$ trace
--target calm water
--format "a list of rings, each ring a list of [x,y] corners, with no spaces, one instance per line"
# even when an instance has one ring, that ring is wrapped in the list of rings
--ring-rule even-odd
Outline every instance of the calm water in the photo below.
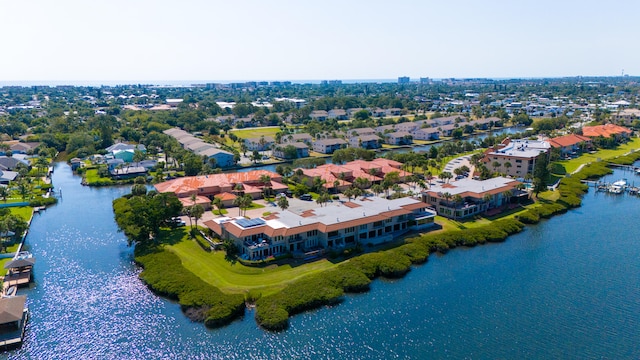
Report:
[[[256,326],[253,311],[247,311],[245,317],[222,329],[210,330],[185,318],[176,304],[156,297],[137,279],[138,270],[132,263],[132,252],[112,221],[111,200],[127,192],[127,188],[94,189],[82,187],[66,165],[58,164],[53,179],[55,186],[63,191],[61,203],[35,218],[27,242],[38,259],[35,269],[36,285],[26,292],[31,313],[24,347],[8,354],[10,358],[132,358],[149,359],[164,358],[311,359],[360,358],[365,359],[420,358],[484,359],[511,358],[583,359],[588,358],[637,359],[640,355],[640,258],[639,233],[640,198],[587,194],[582,208],[531,227],[501,244],[454,250],[444,256],[432,256],[427,264],[414,268],[403,280],[375,280],[369,293],[346,297],[342,304],[292,317],[290,330],[275,334],[262,331]],[[623,176],[632,181],[635,175],[619,173],[607,179],[611,181]]]

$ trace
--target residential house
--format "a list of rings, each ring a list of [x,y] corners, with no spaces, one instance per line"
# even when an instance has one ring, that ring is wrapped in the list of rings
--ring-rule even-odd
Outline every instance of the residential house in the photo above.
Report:
[[[434,128],[419,128],[409,133],[412,135],[412,136],[414,140],[423,140],[428,141],[435,140],[439,139],[440,135],[440,131],[438,129]]]
[[[263,151],[271,149],[275,142],[274,138],[269,136],[262,136],[257,138],[248,138],[244,140],[246,146],[248,150],[253,151],[257,150],[258,151]]]
[[[273,151],[273,155],[278,158],[285,159],[294,159],[308,157],[309,155],[309,146],[302,142],[292,142],[292,143],[276,145]],[[288,149],[293,149],[292,151],[288,151]]]
[[[197,155],[205,157],[208,159],[215,159],[215,166],[222,167],[230,167],[235,165],[234,154],[227,151],[222,150],[210,144],[206,144],[209,146],[196,152]]]
[[[398,108],[389,108],[391,109],[386,109],[385,112],[387,116],[400,116],[402,113],[402,109]]]
[[[526,196],[526,192],[522,192],[516,189],[520,183],[515,180],[503,177],[496,177],[489,179],[480,181],[467,178],[450,183],[434,185],[429,189],[422,192],[423,201],[435,208],[438,214],[445,217],[453,219],[462,219],[486,212],[496,213],[500,211],[498,208],[509,203],[510,199],[515,196]]]
[[[583,136],[575,134],[570,134],[562,136],[553,138],[549,140],[550,145],[554,148],[559,148],[561,157],[565,157],[579,154],[584,150],[592,148],[591,147],[592,142],[590,138]]]
[[[346,110],[342,109],[333,109],[328,111],[328,117],[329,119],[346,120],[349,118],[347,113]]]
[[[146,176],[147,172],[146,168],[142,166],[126,166],[122,167],[118,167],[114,168],[109,171],[112,178],[118,180],[135,178],[139,176]]]
[[[33,151],[42,143],[38,142],[17,142],[17,143],[10,145],[10,149],[13,154],[24,154],[33,153]]]
[[[382,182],[385,176],[392,172],[396,172],[400,181],[403,181],[412,174],[401,169],[403,164],[399,162],[382,158],[377,158],[371,161],[357,160],[342,164],[327,164],[308,169],[301,169],[308,185],[311,186],[317,178],[322,181],[323,187],[334,192],[343,191],[352,185],[357,178],[362,178],[368,181],[370,187],[370,185]]]
[[[618,112],[611,113],[611,121],[621,123],[628,125],[632,124],[635,120],[640,120],[640,109],[625,109]]]
[[[174,192],[178,198],[188,198],[192,195],[203,196],[207,198],[211,201],[215,195],[223,193],[242,193],[251,195],[255,199],[259,198],[263,192],[265,184],[261,183],[261,176],[265,175],[270,177],[270,188],[277,193],[283,192],[289,188],[282,183],[282,177],[276,173],[264,170],[252,170],[254,171],[231,173],[211,174],[207,175],[178,178],[154,185],[158,192]]]
[[[16,169],[21,164],[26,165],[24,166],[30,167],[29,162],[27,161],[23,161],[15,157],[0,156],[0,170],[5,170],[12,171]]]
[[[413,229],[427,229],[434,224],[435,213],[427,209],[427,204],[408,197],[392,200],[374,197],[361,200],[354,200],[343,204],[338,202],[331,203],[325,206],[299,212],[287,210],[274,212],[269,216],[251,219],[240,217],[220,217],[203,223],[224,240],[234,241],[243,259],[256,260],[288,253],[292,253],[294,257],[311,258],[321,256],[329,250],[355,246],[359,244],[376,245],[392,241],[399,236]]]
[[[302,142],[308,145],[310,147],[313,141],[313,137],[309,134],[305,133],[297,133],[295,134],[283,134],[281,140],[282,143],[287,143]]]
[[[0,184],[7,185],[10,181],[14,181],[18,175],[18,173],[13,171],[4,170],[0,170]]]
[[[327,111],[323,110],[315,110],[311,112],[310,117],[314,120],[320,121],[324,121],[328,119],[329,117],[329,115]]]
[[[352,147],[357,147],[365,149],[376,149],[381,147],[381,138],[376,135],[362,135],[349,138],[349,145]]]
[[[320,139],[313,142],[313,151],[325,154],[332,154],[336,150],[341,149],[347,147],[347,143],[344,139],[336,138],[329,139]]]
[[[590,138],[601,137],[608,138],[613,137],[617,141],[622,141],[628,139],[632,132],[630,129],[618,125],[612,124],[604,124],[606,125],[589,126],[585,126],[582,128],[583,136]]]
[[[409,132],[403,131],[393,132],[384,134],[384,137],[387,144],[394,145],[408,145],[413,143],[413,136]]]

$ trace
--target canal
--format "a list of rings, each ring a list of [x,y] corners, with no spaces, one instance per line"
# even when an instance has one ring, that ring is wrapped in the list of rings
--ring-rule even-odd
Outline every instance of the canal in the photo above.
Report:
[[[403,280],[375,280],[369,293],[346,296],[342,304],[301,314],[292,318],[290,329],[280,333],[265,332],[256,326],[253,310],[248,310],[243,318],[221,329],[210,330],[185,318],[176,304],[153,295],[137,278],[139,270],[132,262],[132,252],[113,220],[110,201],[128,192],[128,188],[84,188],[65,163],[55,165],[53,183],[63,193],[59,204],[36,216],[26,242],[36,258],[34,287],[20,292],[27,295],[31,315],[23,348],[7,353],[9,358],[24,359],[108,358],[113,359],[204,358],[259,359],[286,358],[314,359],[327,358],[378,359],[395,358],[469,358],[480,359],[513,358],[579,359],[592,358],[633,359],[640,355],[638,332],[640,325],[640,259],[639,232],[640,198],[590,193],[585,196],[584,206],[531,227],[502,243],[452,251],[443,256],[432,255],[428,263],[415,267]],[[635,175],[617,170],[607,181],[628,177],[631,183]]]

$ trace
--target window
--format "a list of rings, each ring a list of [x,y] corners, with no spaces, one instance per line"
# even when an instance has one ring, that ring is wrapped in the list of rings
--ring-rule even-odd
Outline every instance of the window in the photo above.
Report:
[[[307,237],[316,236],[318,234],[318,230],[311,230],[313,231],[308,231],[307,233]]]
[[[350,227],[348,228],[347,228],[343,231],[346,233],[350,233],[355,232],[355,227]]]
[[[367,228],[367,224],[363,224],[365,225],[360,225],[360,230],[366,230]]]
[[[329,236],[327,237],[332,237],[340,235],[339,234],[339,232],[337,231],[332,231],[327,234]]]

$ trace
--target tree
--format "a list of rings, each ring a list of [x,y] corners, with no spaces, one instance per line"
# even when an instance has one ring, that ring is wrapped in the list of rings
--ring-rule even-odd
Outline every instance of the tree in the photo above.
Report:
[[[258,150],[254,150],[250,157],[250,160],[256,163],[261,160],[262,156],[259,152]]]
[[[7,187],[3,185],[0,185],[0,197],[6,204],[7,199],[9,195],[9,191]]]
[[[450,172],[444,171],[439,176],[439,178],[446,181],[447,183],[452,177],[453,179],[453,175]]]
[[[377,196],[383,192],[384,192],[384,189],[381,184],[375,184],[371,186],[371,191]]]
[[[330,198],[330,196],[326,191],[321,193],[320,193],[317,199],[316,198],[316,203],[318,203],[321,207],[328,202],[329,202]]]
[[[201,204],[197,204],[193,206],[192,206],[190,210],[190,215],[194,218],[195,222],[195,227],[197,230],[197,224],[199,219],[201,219],[203,214],[204,214],[204,208]]]
[[[370,183],[370,182],[368,179],[360,177],[357,177],[354,181],[354,185],[359,188],[362,189],[369,187]]]
[[[492,165],[494,172],[498,171],[497,170],[501,165],[498,161],[494,161],[493,160]]]
[[[200,156],[190,152],[184,156],[183,161],[183,168],[186,176],[194,176],[200,173],[202,169],[203,162]]]
[[[219,215],[223,215],[221,211],[224,206],[224,204],[221,198],[219,197],[214,197],[212,204],[216,209],[217,207]]]
[[[269,197],[271,193],[270,188],[271,190],[271,177],[265,174],[260,176],[259,180],[260,182],[263,186],[263,196],[265,200]]]
[[[131,194],[134,196],[138,196],[145,195],[147,191],[146,185],[142,184],[137,184],[137,183],[133,185],[131,189]]]
[[[277,205],[284,211],[285,210],[289,207],[289,203],[287,197],[285,196],[280,196],[277,201]]]

